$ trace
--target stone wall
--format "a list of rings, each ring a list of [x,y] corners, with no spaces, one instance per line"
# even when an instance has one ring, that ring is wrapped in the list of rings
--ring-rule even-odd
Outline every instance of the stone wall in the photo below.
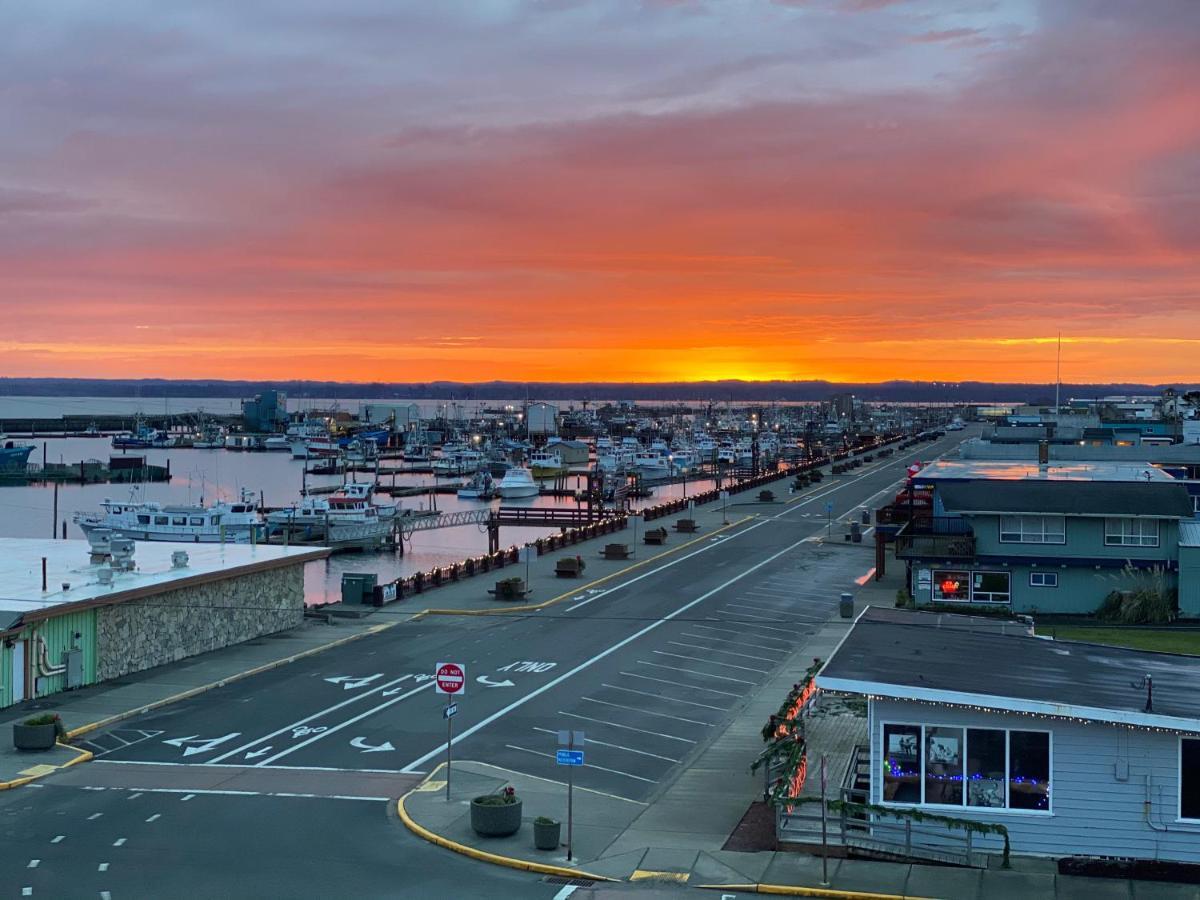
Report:
[[[161,665],[300,625],[303,619],[303,565],[293,565],[174,590],[96,610],[97,680],[102,681]]]

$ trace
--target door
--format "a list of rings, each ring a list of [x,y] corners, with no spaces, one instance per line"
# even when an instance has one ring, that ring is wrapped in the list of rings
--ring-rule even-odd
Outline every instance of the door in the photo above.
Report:
[[[13,646],[11,657],[11,669],[12,703],[19,703],[26,699],[26,641],[16,641]]]

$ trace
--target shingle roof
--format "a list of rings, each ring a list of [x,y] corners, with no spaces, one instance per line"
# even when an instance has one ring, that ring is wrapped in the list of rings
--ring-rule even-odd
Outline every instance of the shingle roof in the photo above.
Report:
[[[973,617],[895,610],[877,618],[873,607],[863,614],[817,676],[818,687],[896,698],[981,706],[997,709],[1171,728],[1200,733],[1200,697],[1194,687],[1200,680],[1200,658],[1027,636],[1017,628],[1000,630]],[[1146,711],[1147,691],[1142,678],[1149,673],[1153,680],[1153,708]]]
[[[1182,547],[1200,547],[1200,521],[1189,521],[1181,522],[1179,526],[1179,545]]]
[[[1051,513],[1090,516],[1134,516],[1176,518],[1191,518],[1193,514],[1192,501],[1183,484],[1155,482],[1011,481],[973,480],[975,481],[938,483],[937,490],[946,511],[958,513]]]

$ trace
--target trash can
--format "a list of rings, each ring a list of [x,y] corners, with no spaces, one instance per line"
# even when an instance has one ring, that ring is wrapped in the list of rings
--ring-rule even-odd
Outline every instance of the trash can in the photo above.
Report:
[[[853,617],[854,609],[854,599],[852,593],[841,593],[840,598],[839,607],[840,617],[849,619]]]
[[[348,604],[373,604],[373,593],[377,583],[377,575],[372,573],[343,573],[341,584],[341,594],[342,602]]]
[[[857,522],[851,522],[850,527],[850,534],[852,542],[857,543],[861,543],[862,539],[862,532],[860,524]]]
[[[861,511],[861,525],[869,525],[871,520],[871,513],[869,509],[863,508]]]

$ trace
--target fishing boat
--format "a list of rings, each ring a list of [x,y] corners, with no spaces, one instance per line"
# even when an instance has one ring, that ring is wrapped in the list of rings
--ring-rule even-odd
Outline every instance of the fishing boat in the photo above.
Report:
[[[398,516],[398,507],[394,504],[374,504],[375,483],[367,482],[346,482],[336,494],[327,496],[303,495],[299,502],[289,507],[274,510],[266,515],[266,520],[274,533],[285,527],[293,529],[299,527],[312,530],[312,537],[325,526],[326,519],[332,514],[336,518],[339,512],[346,513],[358,508],[359,504],[371,505],[375,511],[374,516],[388,521]],[[352,505],[343,504],[343,500],[355,501]]]
[[[320,437],[301,437],[290,438],[289,445],[294,459],[307,459],[336,457],[341,449],[337,440],[328,436]]]
[[[0,476],[26,475],[28,458],[35,448],[32,443],[17,442],[0,435]]]
[[[267,451],[280,452],[290,452],[291,448],[291,439],[285,435],[271,435],[262,440],[262,448]]]
[[[97,529],[106,529],[134,540],[200,543],[245,543],[265,537],[266,528],[260,517],[253,493],[243,489],[237,501],[220,501],[210,506],[165,506],[154,501],[124,502],[105,499],[101,505],[101,512],[80,512],[75,514],[74,521],[86,535]]]
[[[512,466],[505,474],[498,486],[498,492],[501,498],[508,499],[536,496],[541,492],[530,470],[521,466]]]
[[[224,447],[226,434],[220,427],[214,424],[206,424],[192,442],[193,449],[219,449]]]
[[[548,450],[538,450],[531,454],[529,462],[532,475],[536,478],[552,478],[566,473],[567,467],[563,464],[559,455]]]
[[[457,495],[459,499],[492,500],[496,495],[496,486],[490,471],[485,470],[476,472],[470,482],[459,489]]]

